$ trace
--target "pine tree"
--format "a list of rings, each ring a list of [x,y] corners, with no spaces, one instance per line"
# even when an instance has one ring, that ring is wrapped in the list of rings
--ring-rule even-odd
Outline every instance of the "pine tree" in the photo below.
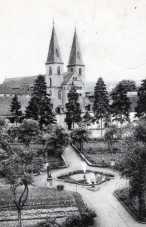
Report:
[[[66,116],[65,121],[68,125],[68,127],[69,131],[72,127],[72,123],[73,125],[74,128],[74,123],[79,123],[81,120],[81,114],[80,103],[78,102],[79,96],[79,95],[76,91],[76,89],[74,85],[72,85],[70,90],[68,94],[68,103],[66,103]]]
[[[44,77],[41,75],[39,75],[34,84],[33,91],[28,107],[26,109],[26,118],[31,118],[39,122],[40,129],[42,129],[43,125],[47,126],[47,125],[51,123],[55,123],[55,118],[54,114],[52,110],[52,107],[49,96],[47,93],[47,86]]]
[[[17,125],[17,122],[19,122],[21,117],[22,117],[22,111],[19,109],[21,109],[21,105],[19,101],[18,100],[18,96],[16,93],[12,99],[11,106],[10,104],[11,109],[10,110],[13,116],[13,118]]]
[[[137,118],[138,117],[145,117],[146,115],[146,79],[144,80],[142,80],[142,84],[141,85],[138,89],[138,95],[137,93],[138,99],[137,104],[138,104],[136,108],[135,109]]]
[[[96,120],[102,119],[101,120],[101,137],[102,135],[102,122],[103,118],[108,116],[110,112],[109,103],[109,98],[108,93],[106,87],[102,78],[99,78],[94,89],[94,96],[93,111],[95,115]]]
[[[113,100],[112,104],[111,105],[111,112],[113,117],[115,117],[115,120],[119,121],[121,123],[121,127],[124,121],[128,121],[130,120],[129,117],[130,112],[131,108],[131,104],[128,97],[127,98],[127,93],[126,89],[125,89],[122,87],[124,86],[119,84],[118,88],[113,90],[110,95],[112,100]]]

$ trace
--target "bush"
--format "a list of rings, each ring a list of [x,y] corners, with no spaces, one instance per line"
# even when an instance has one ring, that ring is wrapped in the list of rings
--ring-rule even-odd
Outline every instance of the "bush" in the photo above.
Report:
[[[94,218],[98,215],[96,215],[95,211],[94,211],[90,209],[86,208],[86,210],[81,213],[81,216],[77,216],[73,215],[73,216],[67,218],[65,223],[65,227],[89,227],[94,225]]]
[[[57,189],[61,191],[64,189],[64,185],[57,185]]]
[[[56,219],[54,218],[48,218],[50,219],[46,219],[45,221],[40,222],[36,225],[31,226],[33,227],[60,227],[60,226],[57,222],[56,224]]]

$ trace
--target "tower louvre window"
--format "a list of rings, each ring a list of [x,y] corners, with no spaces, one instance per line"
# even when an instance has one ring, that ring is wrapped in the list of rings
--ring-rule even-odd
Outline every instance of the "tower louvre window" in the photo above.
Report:
[[[50,77],[50,88],[52,85],[52,79]]]
[[[78,59],[80,59],[80,54],[78,50],[77,55]]]
[[[57,69],[57,74],[60,75],[60,66],[58,66]]]
[[[79,75],[82,75],[82,70],[83,69],[79,68]]]
[[[50,66],[49,71],[49,75],[52,75],[52,68]]]
[[[56,50],[56,54],[58,58],[59,57],[59,53],[57,48]]]
[[[73,68],[71,68],[70,71],[73,72]]]
[[[61,99],[61,90],[59,90],[58,93],[58,99]]]

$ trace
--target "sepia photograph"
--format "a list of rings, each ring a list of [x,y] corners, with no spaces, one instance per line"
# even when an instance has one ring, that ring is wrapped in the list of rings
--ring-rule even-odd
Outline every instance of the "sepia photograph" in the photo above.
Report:
[[[0,0],[0,227],[146,227],[146,0],[141,0],[7,0]]]

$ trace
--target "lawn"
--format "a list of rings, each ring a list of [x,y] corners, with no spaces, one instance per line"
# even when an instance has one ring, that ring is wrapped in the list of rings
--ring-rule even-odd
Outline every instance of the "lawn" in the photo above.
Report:
[[[29,195],[26,203],[23,210],[22,211],[22,220],[33,220],[37,219],[39,220],[43,219],[44,220],[49,217],[62,219],[74,214],[79,215],[80,211],[86,208],[86,207],[81,197],[78,193],[73,193],[69,191],[64,190],[60,191],[56,189],[52,188],[38,187],[30,186],[29,189]],[[13,196],[11,190],[8,188],[0,188],[0,195],[1,193],[0,202],[0,226],[3,221],[16,221],[17,219],[17,211],[15,206],[14,205],[13,200]],[[18,191],[19,194],[22,190],[21,186]],[[12,227],[14,223],[13,222]]]
[[[123,157],[123,154],[120,152],[116,152],[115,154],[111,153],[106,142],[104,141],[90,141],[86,143],[84,143],[82,154],[83,153],[87,160],[91,163],[95,165],[110,166],[112,161],[114,160],[115,162]]]

